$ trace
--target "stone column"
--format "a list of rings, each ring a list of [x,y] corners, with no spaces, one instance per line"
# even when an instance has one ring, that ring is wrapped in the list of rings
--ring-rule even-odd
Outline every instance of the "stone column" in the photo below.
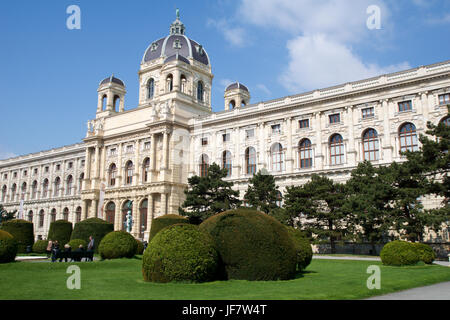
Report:
[[[259,150],[258,155],[259,153],[258,162],[258,166],[257,170],[262,170],[260,169],[266,168],[266,142],[265,127],[265,123],[263,122],[258,124],[259,132],[258,131],[259,139]]]
[[[92,199],[92,204],[90,212],[90,216],[88,217],[97,217],[98,215],[98,206],[99,202],[98,199],[94,199],[93,201]]]
[[[166,215],[167,213],[167,194],[165,193],[161,193],[161,202],[160,207],[161,205],[161,211],[162,215]]]
[[[428,96],[428,92],[422,92],[421,95],[421,106],[422,112],[424,119],[429,119],[429,111]]]
[[[140,181],[139,180],[141,169],[141,164],[139,160],[140,150],[139,140],[138,138],[135,142],[135,160],[134,158],[135,166],[134,175],[133,180],[133,184],[131,185],[135,186],[138,185]]]
[[[138,219],[139,214],[138,205],[138,201],[137,199],[133,199],[132,208],[132,214],[133,220],[131,233],[136,239],[139,235],[139,227],[138,223],[139,217]]]
[[[322,131],[321,116],[321,112],[319,111],[314,114],[315,118],[314,123],[315,121],[314,127],[315,131],[317,134],[317,138],[315,150],[314,149],[315,163],[312,165],[314,166],[316,170],[322,170],[324,166],[324,159],[325,155],[322,149]]]
[[[105,172],[106,154],[106,147],[104,144],[101,151],[100,166],[100,173],[99,178],[100,176],[100,181],[104,181],[105,177]]]
[[[148,200],[147,219],[147,228],[144,233],[144,240],[148,241],[150,233],[154,212],[153,195],[149,193]]]
[[[357,161],[357,152],[355,148],[354,127],[353,110],[354,106],[350,106],[346,108],[346,124],[349,129],[349,138],[348,147],[347,154],[348,152],[347,164],[351,166],[356,165]]]
[[[241,177],[240,176],[240,161],[239,163],[240,157],[240,128],[238,128],[240,127],[234,128],[234,135],[233,133],[234,145],[235,149],[233,153],[235,155],[231,158],[233,159],[232,164],[232,177],[237,178]]]
[[[293,162],[294,158],[292,152],[292,119],[290,118],[286,118],[288,119],[285,119],[286,124],[287,136],[287,144],[286,163],[286,172],[290,174],[293,170]]]
[[[117,147],[118,149],[118,155],[116,180],[116,184],[117,186],[121,186],[123,185],[123,181],[122,176],[123,176],[122,165],[122,150],[123,148],[122,143],[119,143]]]
[[[82,213],[81,221],[82,220],[86,220],[88,216],[88,212],[89,208],[88,204],[88,200],[83,200]]]
[[[89,184],[91,176],[91,154],[90,147],[88,147],[87,149],[86,147],[85,164],[85,173],[83,181],[83,190],[87,190],[91,188],[90,184]]]
[[[390,163],[392,162],[392,158],[393,148],[391,142],[390,126],[389,119],[390,112],[389,111],[389,105],[392,103],[387,99],[381,100],[382,106],[383,120],[384,132],[382,148],[383,150],[383,163]]]
[[[181,75],[179,70],[177,69],[175,69],[173,73],[173,90],[176,91],[180,91],[181,87],[180,86],[180,79]]]

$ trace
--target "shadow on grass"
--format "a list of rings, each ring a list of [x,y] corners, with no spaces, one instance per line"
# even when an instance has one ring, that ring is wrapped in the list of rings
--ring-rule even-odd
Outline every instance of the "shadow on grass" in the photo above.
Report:
[[[304,277],[307,274],[315,274],[319,273],[315,271],[305,270],[303,271],[297,271],[296,276],[295,274],[295,279],[299,279]]]

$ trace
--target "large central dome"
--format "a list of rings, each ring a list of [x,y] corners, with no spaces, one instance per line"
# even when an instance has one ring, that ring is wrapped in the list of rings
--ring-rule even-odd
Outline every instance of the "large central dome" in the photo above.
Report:
[[[185,36],[185,29],[184,25],[179,18],[179,13],[177,10],[177,18],[171,25],[169,35],[153,42],[147,49],[143,57],[142,64],[162,57],[166,59],[176,55],[189,59],[191,58],[205,65],[209,66],[209,57],[202,45],[191,39]]]

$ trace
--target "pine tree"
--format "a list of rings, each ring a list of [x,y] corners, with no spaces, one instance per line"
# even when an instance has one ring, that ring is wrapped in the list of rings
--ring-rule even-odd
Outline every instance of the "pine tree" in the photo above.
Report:
[[[274,176],[270,175],[268,172],[259,170],[249,181],[248,188],[244,196],[245,201],[252,207],[257,209],[268,214],[278,208],[277,201],[280,201],[279,197],[278,186],[276,186]]]
[[[188,179],[189,188],[185,191],[186,199],[179,209],[179,214],[188,217],[192,224],[193,223],[198,224],[213,215],[224,211],[237,208],[240,204],[239,196],[239,192],[232,189],[233,183],[222,180],[227,176],[227,169],[222,169],[216,164],[214,163],[209,166],[207,175],[205,177],[193,176]]]
[[[344,210],[345,196],[346,198],[345,185],[338,183],[334,183],[332,179],[314,174],[309,182],[301,186],[297,186],[287,187],[287,191],[285,195],[285,207],[288,213],[292,218],[296,217],[306,219],[303,223],[303,227],[307,233],[315,235],[320,239],[326,239],[330,241],[332,254],[336,252],[336,240],[343,239],[351,232],[347,214]]]
[[[6,221],[15,219],[15,218],[17,211],[18,210],[15,210],[11,212],[9,212],[5,209],[4,208],[2,204],[0,204],[0,226],[2,222],[6,222]]]

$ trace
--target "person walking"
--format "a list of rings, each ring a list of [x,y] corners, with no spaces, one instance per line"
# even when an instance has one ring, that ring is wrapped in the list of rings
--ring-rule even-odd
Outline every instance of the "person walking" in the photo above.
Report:
[[[55,240],[53,244],[52,255],[52,262],[55,262],[60,251],[59,243],[58,240]]]
[[[47,258],[51,258],[50,257],[52,253],[53,243],[51,239],[48,239],[48,244],[46,249],[47,257]]]
[[[92,235],[91,237],[90,235],[89,240],[90,240],[88,245],[87,248],[87,252],[91,252],[92,253],[92,257],[88,260],[93,261],[93,256],[95,248],[95,241]]]

